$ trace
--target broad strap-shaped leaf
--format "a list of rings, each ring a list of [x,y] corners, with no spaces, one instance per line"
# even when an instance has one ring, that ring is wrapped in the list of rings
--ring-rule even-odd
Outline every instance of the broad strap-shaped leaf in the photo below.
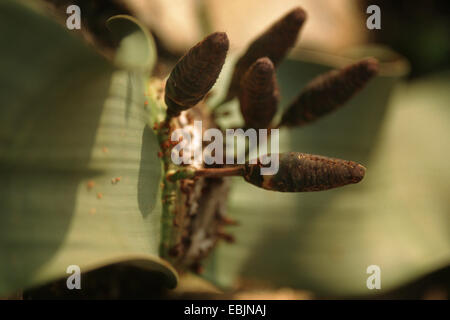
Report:
[[[159,273],[169,287],[175,286],[177,279],[176,272],[158,256],[161,211],[159,197],[161,166],[157,156],[158,144],[152,130],[148,127],[149,115],[145,107],[144,93],[147,76],[140,67],[126,70],[115,68],[62,27],[33,11],[11,1],[2,1],[0,5],[0,39],[2,46],[0,98],[3,104],[0,110],[0,198],[0,295],[66,276],[66,268],[71,265],[79,265],[82,273],[111,263],[129,262]],[[134,57],[143,57],[127,47],[140,49],[130,41],[144,38],[134,36],[119,47],[119,55],[126,61],[131,61],[124,56],[128,54]],[[147,56],[147,62],[156,58]],[[154,49],[146,50],[149,55]]]
[[[140,23],[136,18],[126,15],[118,15],[112,17],[107,20],[107,26],[111,31],[118,44],[118,48],[115,57],[115,64],[122,69],[130,69],[136,71],[151,72],[156,62],[157,58],[155,43],[152,36],[145,26]]]

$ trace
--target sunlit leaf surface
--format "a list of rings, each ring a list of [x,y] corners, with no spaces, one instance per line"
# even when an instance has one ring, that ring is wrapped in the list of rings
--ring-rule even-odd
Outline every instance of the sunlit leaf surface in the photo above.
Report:
[[[151,39],[146,42],[147,47],[143,54],[132,50],[142,50],[143,44],[135,45],[135,40],[144,41],[146,34],[137,35],[139,27],[120,35],[122,42],[115,62],[122,68],[114,67],[87,47],[69,31],[36,13],[9,1],[3,1],[0,6],[0,40],[2,48],[0,92],[0,294],[6,294],[15,290],[32,286],[66,275],[68,265],[79,265],[82,272],[111,263],[128,261],[162,274],[168,286],[173,287],[176,282],[176,275],[170,266],[158,258],[160,215],[159,187],[161,175],[161,166],[157,154],[158,147],[156,137],[148,126],[149,116],[145,101],[145,82],[155,58]],[[129,65],[129,56],[143,58],[143,64]],[[124,23],[130,28],[131,19]]]

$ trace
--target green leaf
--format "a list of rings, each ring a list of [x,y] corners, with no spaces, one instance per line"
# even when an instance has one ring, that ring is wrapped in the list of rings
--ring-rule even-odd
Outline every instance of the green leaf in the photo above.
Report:
[[[117,69],[81,42],[67,30],[33,11],[10,1],[0,3],[0,41],[2,48],[0,87],[0,231],[0,295],[65,276],[68,265],[80,265],[82,273],[111,263],[128,262],[161,274],[168,287],[175,287],[177,280],[176,271],[158,256],[161,211],[160,194],[161,163],[157,156],[158,148],[157,139],[148,125],[149,117],[144,94],[148,74],[140,68]],[[136,27],[131,38],[126,36],[119,49],[118,60],[129,63],[134,59],[142,59],[148,72],[156,59],[151,41],[147,41],[148,50],[137,54],[142,48],[134,43],[143,39],[145,31],[138,36]],[[127,18],[126,24],[129,28],[132,20]]]
[[[107,25],[108,27],[119,42],[119,46],[115,56],[115,64],[122,68],[129,69],[141,70],[150,72],[153,68],[156,62],[157,57],[155,44],[152,36],[145,26],[140,23],[136,18],[126,15],[117,15],[107,19]]]
[[[450,248],[448,228],[448,193],[450,186],[449,148],[443,146],[449,127],[448,96],[449,74],[437,79],[427,79],[409,86],[397,86],[400,75],[406,71],[404,61],[380,63],[382,77],[377,77],[342,109],[304,128],[280,131],[280,152],[297,151],[357,161],[367,167],[366,176],[361,183],[323,192],[299,194],[282,194],[258,189],[236,178],[232,186],[229,214],[239,222],[239,226],[229,230],[236,238],[236,244],[219,246],[210,264],[207,276],[223,286],[236,285],[241,278],[256,284],[295,287],[326,295],[354,296],[375,293],[366,288],[366,268],[373,263],[381,268],[382,293],[447,265],[450,261]],[[310,79],[336,65],[326,57],[326,64],[308,60],[287,60],[279,67],[278,74],[283,108]]]

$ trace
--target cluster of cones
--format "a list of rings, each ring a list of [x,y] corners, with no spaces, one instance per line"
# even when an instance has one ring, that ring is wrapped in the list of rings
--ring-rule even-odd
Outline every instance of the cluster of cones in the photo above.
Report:
[[[238,97],[240,104],[240,109],[245,122],[245,128],[259,129],[301,126],[312,122],[344,105],[351,97],[365,86],[369,80],[377,74],[378,62],[372,58],[365,59],[339,70],[333,70],[312,80],[291,103],[281,117],[279,123],[274,124],[273,119],[278,110],[279,92],[276,77],[276,67],[294,45],[306,18],[306,12],[300,8],[295,8],[282,17],[251,43],[245,53],[237,61],[225,101]],[[280,155],[280,170],[272,176],[261,176],[259,172],[262,165],[248,163],[233,171],[235,175],[242,175],[248,182],[266,189],[285,192],[318,191],[358,182],[363,178],[366,169],[355,162],[292,152]],[[221,71],[229,46],[229,42],[226,33],[218,32],[211,34],[188,51],[178,62],[172,71],[166,83],[165,99],[168,119],[179,116],[181,112],[192,108],[202,100],[213,86]],[[224,176],[231,174],[229,169],[203,169],[198,175],[207,176],[220,176],[222,170]]]

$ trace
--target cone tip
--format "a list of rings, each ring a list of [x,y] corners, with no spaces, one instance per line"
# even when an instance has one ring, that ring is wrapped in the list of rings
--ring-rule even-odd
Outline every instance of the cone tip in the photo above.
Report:
[[[227,51],[229,47],[229,42],[227,34],[224,32],[214,32],[206,37],[204,40],[210,47],[216,49],[214,50]]]
[[[275,67],[274,66],[273,62],[267,57],[263,57],[258,59],[253,63],[253,68],[257,68],[261,70],[270,71],[274,70]]]
[[[365,67],[369,74],[374,75],[378,74],[379,70],[379,64],[378,60],[372,57],[369,57],[361,61],[361,62]]]
[[[294,7],[287,15],[287,17],[301,24],[302,23],[306,20],[307,16],[307,14],[305,10],[303,8],[299,7]]]
[[[365,175],[366,169],[365,167],[359,164],[358,164],[352,168],[352,175],[354,183],[358,183],[359,182],[363,179]]]

